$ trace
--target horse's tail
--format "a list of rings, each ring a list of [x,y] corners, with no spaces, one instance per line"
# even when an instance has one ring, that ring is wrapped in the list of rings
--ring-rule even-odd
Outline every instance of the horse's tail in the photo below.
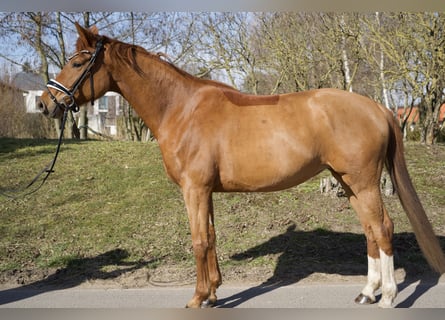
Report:
[[[429,264],[433,269],[441,274],[445,273],[445,257],[439,242],[427,217],[424,209],[413,185],[408,172],[404,155],[403,139],[401,131],[392,115],[388,111],[388,119],[391,131],[386,160],[386,165],[402,205],[409,219],[415,234],[418,243],[425,257]]]

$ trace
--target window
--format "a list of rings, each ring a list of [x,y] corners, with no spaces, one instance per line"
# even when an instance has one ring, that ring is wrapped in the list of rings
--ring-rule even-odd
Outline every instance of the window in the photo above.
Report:
[[[98,104],[99,112],[108,112],[108,97],[104,96],[98,99]]]

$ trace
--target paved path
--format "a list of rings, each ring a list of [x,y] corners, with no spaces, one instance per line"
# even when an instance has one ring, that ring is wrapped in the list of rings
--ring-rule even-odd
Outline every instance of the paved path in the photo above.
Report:
[[[119,289],[85,288],[80,287],[62,290],[4,289],[0,289],[0,308],[183,308],[186,303],[193,293],[193,287],[151,287],[139,289]],[[358,306],[352,301],[362,288],[362,284],[315,284],[305,285],[295,284],[290,286],[276,287],[265,287],[257,286],[245,287],[229,285],[222,285],[218,291],[219,307],[256,308],[377,308],[377,305],[365,306]],[[418,281],[407,285],[399,284],[399,294],[394,304],[398,307],[437,308],[445,308],[445,282],[427,283]]]

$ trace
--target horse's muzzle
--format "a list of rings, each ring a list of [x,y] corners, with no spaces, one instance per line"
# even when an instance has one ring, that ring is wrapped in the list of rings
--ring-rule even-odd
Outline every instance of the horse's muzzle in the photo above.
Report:
[[[50,115],[49,114],[48,108],[46,106],[42,101],[39,101],[37,105],[38,109],[46,116]]]
[[[42,100],[40,100],[37,105],[37,106],[44,116],[51,118],[58,118],[60,119],[63,115],[63,111],[60,107],[56,105],[51,108],[51,106],[47,106]]]

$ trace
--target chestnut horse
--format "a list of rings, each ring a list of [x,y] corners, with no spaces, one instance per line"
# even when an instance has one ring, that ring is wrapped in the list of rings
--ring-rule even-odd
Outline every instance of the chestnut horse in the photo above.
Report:
[[[98,34],[96,27],[85,29],[76,24],[79,36],[76,46],[77,51],[56,78],[48,83],[48,91],[41,96],[40,107],[45,115],[60,118],[66,109],[76,110],[77,106],[113,90],[126,98],[153,133],[159,144],[167,175],[181,188],[189,219],[197,276],[195,292],[187,307],[213,306],[217,299],[215,292],[222,280],[217,260],[212,192],[262,192],[282,190],[299,184],[326,169],[341,183],[362,225],[367,241],[368,263],[368,281],[355,301],[362,304],[376,302],[375,292],[381,285],[382,295],[379,306],[390,307],[397,293],[394,271],[392,242],[393,224],[383,204],[379,185],[382,169],[386,166],[427,261],[439,273],[445,273],[445,258],[410,179],[404,158],[402,138],[399,128],[388,110],[370,99],[356,94],[334,89],[325,89],[271,96],[256,96],[243,94],[222,83],[197,78],[179,69],[159,56],[148,52],[139,46],[127,44]]]

